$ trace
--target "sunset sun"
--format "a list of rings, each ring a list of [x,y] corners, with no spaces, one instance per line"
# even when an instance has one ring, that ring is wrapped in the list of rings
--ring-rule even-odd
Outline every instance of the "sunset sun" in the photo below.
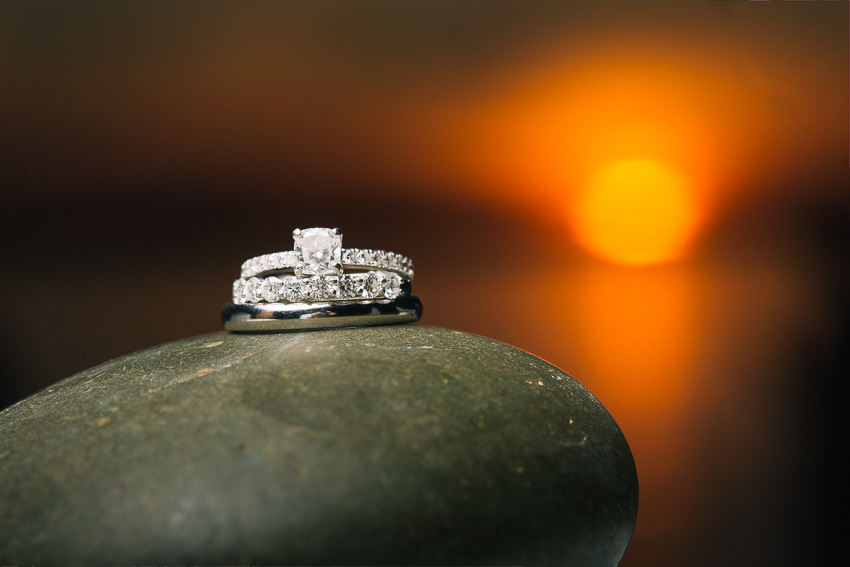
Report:
[[[578,240],[586,249],[605,259],[619,264],[640,265],[659,263],[676,259],[681,255],[694,230],[697,218],[695,206],[687,181],[673,170],[657,162],[639,159],[631,159],[612,163],[599,169],[584,189],[573,211],[573,220]]]

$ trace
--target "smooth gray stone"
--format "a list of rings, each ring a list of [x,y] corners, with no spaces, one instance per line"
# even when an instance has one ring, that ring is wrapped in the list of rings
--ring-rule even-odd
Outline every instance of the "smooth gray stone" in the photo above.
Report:
[[[177,341],[116,359],[63,380],[0,413],[0,564],[465,564],[613,566],[619,562],[634,528],[638,499],[637,473],[627,442],[611,416],[587,390],[559,369],[519,349],[475,335],[425,326],[401,325],[285,334],[244,335],[221,333]]]

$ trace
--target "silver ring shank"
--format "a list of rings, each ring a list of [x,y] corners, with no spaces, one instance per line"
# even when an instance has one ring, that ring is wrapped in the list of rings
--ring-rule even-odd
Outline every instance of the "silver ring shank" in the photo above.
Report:
[[[422,305],[418,297],[414,295],[400,296],[393,301],[368,301],[344,303],[326,303],[262,304],[240,305],[229,303],[224,306],[222,313],[222,320],[227,331],[238,332],[268,332],[345,327],[393,324],[417,321],[421,317]]]

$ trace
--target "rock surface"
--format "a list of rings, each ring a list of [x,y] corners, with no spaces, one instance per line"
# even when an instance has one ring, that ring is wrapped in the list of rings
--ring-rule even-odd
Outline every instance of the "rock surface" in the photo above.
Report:
[[[0,413],[0,564],[362,564],[617,565],[632,533],[637,510],[638,482],[630,449],[614,420],[588,391],[562,371],[521,350],[482,337],[426,326],[403,325],[287,334],[245,335],[221,333],[178,341],[122,357],[67,378]]]

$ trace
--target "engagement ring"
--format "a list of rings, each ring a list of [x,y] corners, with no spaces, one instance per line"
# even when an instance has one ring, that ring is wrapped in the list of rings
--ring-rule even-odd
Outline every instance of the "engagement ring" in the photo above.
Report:
[[[406,256],[389,251],[355,248],[342,248],[342,233],[339,229],[312,228],[303,230],[297,229],[293,230],[294,250],[262,255],[252,258],[242,264],[241,279],[277,274],[286,271],[293,271],[297,276],[308,275],[340,275],[344,268],[362,268],[393,272],[411,281],[414,275],[412,261]]]

